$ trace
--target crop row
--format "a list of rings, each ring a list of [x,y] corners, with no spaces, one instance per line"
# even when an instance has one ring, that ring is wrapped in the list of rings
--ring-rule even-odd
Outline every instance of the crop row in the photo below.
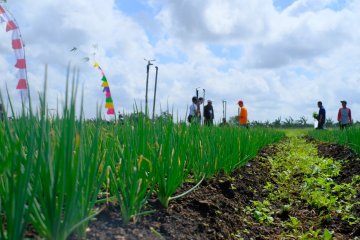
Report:
[[[47,112],[45,95],[40,98],[41,107],[37,112],[33,112],[31,106],[28,111],[23,110],[21,115],[9,121],[0,122],[0,134],[1,138],[0,153],[0,239],[22,239],[30,225],[38,235],[47,239],[67,239],[71,234],[75,234],[80,238],[84,238],[86,228],[90,219],[101,211],[104,202],[114,201],[118,203],[124,223],[143,214],[142,210],[150,195],[155,195],[166,208],[170,201],[178,197],[173,195],[183,182],[190,179],[195,183],[223,171],[227,173],[242,165],[255,156],[259,149],[282,138],[283,134],[272,130],[258,129],[250,129],[190,126],[174,123],[168,120],[153,122],[141,117],[123,124],[105,124],[100,118],[94,122],[86,122],[82,115],[76,117],[74,93],[66,97],[63,111],[50,119]]]
[[[314,138],[323,141],[337,143],[348,146],[353,150],[359,155],[360,155],[360,128],[358,127],[350,127],[344,130],[332,130],[316,131],[312,131],[308,134]]]

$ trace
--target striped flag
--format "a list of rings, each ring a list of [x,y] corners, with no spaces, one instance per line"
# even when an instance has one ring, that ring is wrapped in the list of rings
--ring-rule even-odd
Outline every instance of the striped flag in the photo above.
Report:
[[[12,40],[12,48],[15,49],[21,49],[22,48],[22,44],[20,39],[16,39]]]
[[[25,79],[20,79],[16,88],[16,89],[21,90],[26,90],[27,88],[27,84]]]
[[[15,67],[21,69],[25,69],[26,67],[26,63],[25,59],[17,59],[17,64],[16,62]]]
[[[17,29],[17,27],[15,23],[11,20],[9,21],[8,22],[6,26],[6,32]]]

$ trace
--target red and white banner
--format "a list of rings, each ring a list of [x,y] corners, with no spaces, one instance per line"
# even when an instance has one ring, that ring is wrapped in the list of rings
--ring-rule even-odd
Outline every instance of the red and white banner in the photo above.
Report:
[[[18,80],[18,83],[16,89],[24,91],[28,90],[26,63],[24,46],[20,31],[15,19],[12,16],[7,10],[6,8],[0,5],[0,23],[5,23],[6,25],[6,32],[12,31],[12,47],[14,51],[14,54],[16,58],[16,62],[14,66],[18,69],[16,76]]]

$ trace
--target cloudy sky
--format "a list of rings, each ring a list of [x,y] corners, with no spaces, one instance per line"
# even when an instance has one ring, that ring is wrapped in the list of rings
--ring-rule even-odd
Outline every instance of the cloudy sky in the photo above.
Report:
[[[261,121],[291,116],[297,120],[301,115],[311,120],[312,112],[317,111],[316,102],[322,100],[327,110],[328,117],[335,119],[341,100],[347,100],[355,119],[360,119],[360,15],[360,1],[354,0],[166,0],[25,0],[19,1],[10,0],[4,5],[15,17],[21,29],[26,48],[29,81],[33,98],[42,90],[44,79],[44,65],[48,64],[48,87],[49,109],[56,108],[56,101],[63,102],[67,67],[69,61],[80,69],[79,87],[84,89],[85,114],[89,118],[95,116],[97,105],[104,104],[105,97],[102,91],[100,73],[89,64],[81,60],[85,55],[100,63],[107,76],[114,100],[116,111],[131,112],[135,103],[144,105],[146,76],[146,59],[156,59],[150,70],[149,87],[149,101],[151,110],[154,91],[155,66],[159,67],[156,113],[168,107],[183,119],[198,86],[202,95],[205,88],[206,99],[213,99],[216,120],[222,119],[222,101],[227,100],[227,117],[237,114],[237,101],[242,98],[249,111],[249,119]],[[19,94],[15,89],[17,83],[14,54],[11,48],[11,34],[5,32],[5,24],[0,26],[0,85],[2,93],[8,87],[15,106],[20,106]],[[75,53],[70,51],[74,46],[80,49]]]

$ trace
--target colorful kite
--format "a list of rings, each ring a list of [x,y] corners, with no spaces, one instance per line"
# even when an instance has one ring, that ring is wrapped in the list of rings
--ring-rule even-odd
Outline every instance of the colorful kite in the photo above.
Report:
[[[28,88],[27,79],[27,75],[26,62],[24,46],[20,30],[15,19],[8,10],[4,7],[0,5],[0,23],[6,23],[6,32],[12,31],[12,47],[14,51],[16,58],[16,62],[15,66],[18,70],[17,74],[18,82],[16,89],[20,90],[26,93]]]
[[[105,75],[104,71],[103,71],[98,63],[95,63],[94,66],[96,68],[101,72],[102,76],[102,82],[103,92],[105,92],[106,100],[105,107],[107,110],[107,114],[110,115],[115,115],[115,113],[113,101],[110,90],[109,84]]]

